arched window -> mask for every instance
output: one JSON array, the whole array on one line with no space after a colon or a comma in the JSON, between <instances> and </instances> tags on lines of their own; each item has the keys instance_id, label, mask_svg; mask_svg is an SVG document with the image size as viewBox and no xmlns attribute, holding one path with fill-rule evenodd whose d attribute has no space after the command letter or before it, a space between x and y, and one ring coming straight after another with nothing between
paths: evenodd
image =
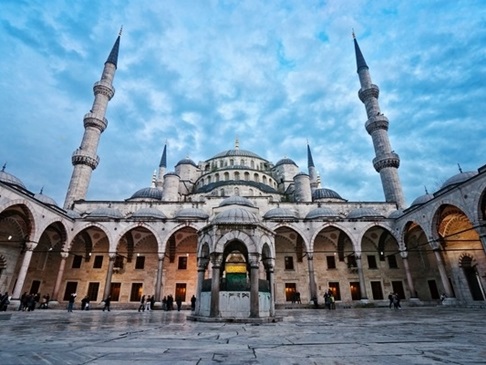
<instances>
[{"instance_id":1,"label":"arched window","mask_svg":"<svg viewBox=\"0 0 486 365\"><path fill-rule=\"evenodd\" d=\"M220 189L220 196L224 196L225 194L224 193L224 189Z\"/></svg>"},{"instance_id":2,"label":"arched window","mask_svg":"<svg viewBox=\"0 0 486 365\"><path fill-rule=\"evenodd\" d=\"M236 181L240 180L240 174L237 170L235 173L234 171L234 180L236 180Z\"/></svg>"},{"instance_id":3,"label":"arched window","mask_svg":"<svg viewBox=\"0 0 486 365\"><path fill-rule=\"evenodd\" d=\"M218 173L216 174L215 175L215 182L219 182L220 178Z\"/></svg>"},{"instance_id":4,"label":"arched window","mask_svg":"<svg viewBox=\"0 0 486 365\"><path fill-rule=\"evenodd\" d=\"M253 170L255 165L254 163L254 160L251 160L250 165Z\"/></svg>"},{"instance_id":5,"label":"arched window","mask_svg":"<svg viewBox=\"0 0 486 365\"><path fill-rule=\"evenodd\" d=\"M259 182L260 181L259 176L256 172L254 175L254 180L255 182Z\"/></svg>"},{"instance_id":6,"label":"arched window","mask_svg":"<svg viewBox=\"0 0 486 365\"><path fill-rule=\"evenodd\" d=\"M265 185L267 183L267 179L265 175L264 175L262 179L262 181Z\"/></svg>"},{"instance_id":7,"label":"arched window","mask_svg":"<svg viewBox=\"0 0 486 365\"><path fill-rule=\"evenodd\" d=\"M250 174L249 172L245 172L244 177L245 181L249 181L250 179Z\"/></svg>"},{"instance_id":8,"label":"arched window","mask_svg":"<svg viewBox=\"0 0 486 365\"><path fill-rule=\"evenodd\" d=\"M239 196L239 189L240 188L236 187L234 189L234 195Z\"/></svg>"},{"instance_id":9,"label":"arched window","mask_svg":"<svg viewBox=\"0 0 486 365\"><path fill-rule=\"evenodd\" d=\"M230 166L233 166L234 164L234 160L232 159L231 158L229 162Z\"/></svg>"},{"instance_id":10,"label":"arched window","mask_svg":"<svg viewBox=\"0 0 486 365\"><path fill-rule=\"evenodd\" d=\"M249 191L249 195L252 196L254 195L254 193L253 189L250 188Z\"/></svg>"},{"instance_id":11,"label":"arched window","mask_svg":"<svg viewBox=\"0 0 486 365\"><path fill-rule=\"evenodd\" d=\"M229 181L229 174L230 173L226 172L224 174L224 179L225 181Z\"/></svg>"},{"instance_id":12,"label":"arched window","mask_svg":"<svg viewBox=\"0 0 486 365\"><path fill-rule=\"evenodd\" d=\"M210 184L211 182L211 176L208 176L207 179L207 184Z\"/></svg>"}]
</instances>

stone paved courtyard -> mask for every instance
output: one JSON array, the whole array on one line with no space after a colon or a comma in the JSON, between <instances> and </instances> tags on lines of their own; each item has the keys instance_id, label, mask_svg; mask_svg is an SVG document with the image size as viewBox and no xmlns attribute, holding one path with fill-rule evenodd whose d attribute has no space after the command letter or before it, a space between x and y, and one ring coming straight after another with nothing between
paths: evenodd
<instances>
[{"instance_id":1,"label":"stone paved courtyard","mask_svg":"<svg viewBox=\"0 0 486 365\"><path fill-rule=\"evenodd\" d=\"M156 311L146 312L112 310L108 313L97 310L69 313L59 310L37 310L33 312L13 312L0 313L0 365L25 364L146 364L382 364L486 364L486 310L444 307L414 307L396 311L385 308L318 310L281 310L276 313L284 318L281 322L260 324L222 323L205 323L186 320L189 311L173 312Z\"/></svg>"}]
</instances>

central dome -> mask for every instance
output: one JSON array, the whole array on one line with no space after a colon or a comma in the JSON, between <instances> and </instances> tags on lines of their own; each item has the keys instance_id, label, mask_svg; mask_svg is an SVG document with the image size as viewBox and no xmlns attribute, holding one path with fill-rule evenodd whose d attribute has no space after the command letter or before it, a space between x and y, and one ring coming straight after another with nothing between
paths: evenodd
<instances>
[{"instance_id":1,"label":"central dome","mask_svg":"<svg viewBox=\"0 0 486 365\"><path fill-rule=\"evenodd\" d=\"M218 153L209 160L213 159L227 157L241 156L246 157L251 157L260 159L264 160L266 159L264 159L258 155L250 151L242 149L231 149Z\"/></svg>"}]
</instances>

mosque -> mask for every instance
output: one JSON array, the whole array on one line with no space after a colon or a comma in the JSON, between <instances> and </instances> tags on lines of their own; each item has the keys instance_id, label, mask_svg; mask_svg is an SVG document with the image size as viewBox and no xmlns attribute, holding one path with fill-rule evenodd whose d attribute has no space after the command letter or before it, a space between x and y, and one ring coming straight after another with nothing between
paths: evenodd
<instances>
[{"instance_id":1,"label":"mosque","mask_svg":"<svg viewBox=\"0 0 486 365\"><path fill-rule=\"evenodd\" d=\"M400 159L391 146L388 136L389 121L379 106L379 88L372 81L369 68L355 37L354 46L359 84L359 100L364 104L367 118L364 127L372 139L375 156L371 164L380 175L385 199L379 202L349 201L337 192L322 186L313 161L311 146L307 145L307 171L302 171L290 157L273 162L254 152L240 148L238 140L227 149L198 163L188 158L181 159L172 170L167 170L167 145L163 150L159 166L150 186L140 189L123 201L86 201L92 172L100 162L97 152L101 134L107 127L105 116L109 102L115 94L113 83L117 68L120 34L105 63L100 80L94 83L94 101L90 111L84 116L84 131L80 146L72 155L73 172L62 209L52 198L40 193L33 193L4 167L0 173L0 293L9 292L15 301L24 293L49 294L51 302L65 305L72 292L98 303L110 295L113 308L135 308L143 295L153 295L157 306L169 295L188 305L193 294L197 298L196 315L211 318L254 318L275 316L275 308L322 303L324 292L331 291L338 306L387 305L389 292L397 293L404 303L419 305L434 303L445 293L447 305L484 305L486 281L486 165L475 171L461 172L445 181L439 190L418 197L406 207L398 172Z\"/></svg>"}]
</instances>

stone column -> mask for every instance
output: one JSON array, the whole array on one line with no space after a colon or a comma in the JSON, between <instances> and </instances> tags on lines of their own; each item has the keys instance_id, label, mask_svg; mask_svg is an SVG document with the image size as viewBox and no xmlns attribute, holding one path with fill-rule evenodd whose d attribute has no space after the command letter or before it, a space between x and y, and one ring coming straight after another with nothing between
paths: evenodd
<instances>
[{"instance_id":1,"label":"stone column","mask_svg":"<svg viewBox=\"0 0 486 365\"><path fill-rule=\"evenodd\" d=\"M410 295L411 298L417 298L416 292L414 286L410 270L408 261L408 257L407 253L402 251L401 254L404 267L406 275L408 287L409 287Z\"/></svg>"},{"instance_id":2,"label":"stone column","mask_svg":"<svg viewBox=\"0 0 486 365\"><path fill-rule=\"evenodd\" d=\"M51 299L54 301L59 301L58 297L61 284L64 272L66 261L70 253L66 252L62 252L60 253L61 257L61 260L56 280Z\"/></svg>"},{"instance_id":3,"label":"stone column","mask_svg":"<svg viewBox=\"0 0 486 365\"><path fill-rule=\"evenodd\" d=\"M315 279L314 267L313 262L313 253L308 253L307 256L308 263L309 277L310 295L310 299L313 300L318 298L317 293L317 289Z\"/></svg>"},{"instance_id":4,"label":"stone column","mask_svg":"<svg viewBox=\"0 0 486 365\"><path fill-rule=\"evenodd\" d=\"M158 263L156 280L155 289L155 301L160 303L161 299L162 287L163 286L162 282L163 268L163 264L164 256L162 253L158 258Z\"/></svg>"},{"instance_id":5,"label":"stone column","mask_svg":"<svg viewBox=\"0 0 486 365\"><path fill-rule=\"evenodd\" d=\"M18 274L16 284L12 296L13 299L19 299L21 295L22 288L23 288L28 269L32 257L33 251L37 245L37 243L31 242L25 242L25 251L21 267Z\"/></svg>"},{"instance_id":6,"label":"stone column","mask_svg":"<svg viewBox=\"0 0 486 365\"><path fill-rule=\"evenodd\" d=\"M220 281L220 276L222 260L222 255L218 253L211 254L212 272L211 295L211 300L210 317L220 317L219 303Z\"/></svg>"},{"instance_id":7,"label":"stone column","mask_svg":"<svg viewBox=\"0 0 486 365\"><path fill-rule=\"evenodd\" d=\"M252 259L250 262L250 266L251 270L250 275L250 318L259 318L259 259Z\"/></svg>"},{"instance_id":8,"label":"stone column","mask_svg":"<svg viewBox=\"0 0 486 365\"><path fill-rule=\"evenodd\" d=\"M104 294L102 299L104 300L106 298L110 295L111 295L111 285L113 270L116 257L116 254L110 252L109 257L109 262L105 283Z\"/></svg>"},{"instance_id":9,"label":"stone column","mask_svg":"<svg viewBox=\"0 0 486 365\"><path fill-rule=\"evenodd\" d=\"M270 315L271 317L275 316L275 291L274 272L274 268L273 259L266 259L265 261L265 265L267 272L267 280L269 281L270 293Z\"/></svg>"},{"instance_id":10,"label":"stone column","mask_svg":"<svg viewBox=\"0 0 486 365\"><path fill-rule=\"evenodd\" d=\"M361 255L359 255L355 254L360 284L360 288L361 300L366 301L368 300L367 295L365 278L362 266Z\"/></svg>"},{"instance_id":11,"label":"stone column","mask_svg":"<svg viewBox=\"0 0 486 365\"><path fill-rule=\"evenodd\" d=\"M198 259L198 275L197 279L196 298L196 304L195 313L196 315L200 315L201 296L203 284L204 281L206 268L210 259L202 257Z\"/></svg>"},{"instance_id":12,"label":"stone column","mask_svg":"<svg viewBox=\"0 0 486 365\"><path fill-rule=\"evenodd\" d=\"M437 261L437 264L446 296L449 298L453 297L453 293L445 268L442 258L441 253L439 248L433 250Z\"/></svg>"}]
</instances>

